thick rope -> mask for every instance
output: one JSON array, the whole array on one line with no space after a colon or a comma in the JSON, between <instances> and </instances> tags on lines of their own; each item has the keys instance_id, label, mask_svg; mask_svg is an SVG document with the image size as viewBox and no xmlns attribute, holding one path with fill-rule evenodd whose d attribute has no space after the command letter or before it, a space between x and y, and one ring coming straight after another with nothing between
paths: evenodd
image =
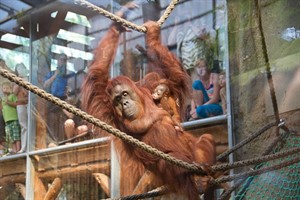
<instances>
[{"instance_id":1,"label":"thick rope","mask_svg":"<svg viewBox=\"0 0 300 200\"><path fill-rule=\"evenodd\" d=\"M197 174L204 175L206 173L199 165L191 164L175 158L158 150L123 132L115 128L84 112L74 106L67 103L39 88L26 81L21 78L16 76L16 75L11 73L7 70L0 68L0 75L19 85L37 95L44 99L53 103L57 105L75 115L80 117L90 123L100 128L132 145L141 149L147 152L157 156L177 166L179 166L189 170Z\"/></svg>"},{"instance_id":2,"label":"thick rope","mask_svg":"<svg viewBox=\"0 0 300 200\"><path fill-rule=\"evenodd\" d=\"M236 145L230 149L224 152L218 156L217 157L218 162L220 160L221 160L233 152L240 148L246 144L250 142L256 138L267 130L276 125L277 124L276 120L275 122L272 122L268 124L255 133L252 134L247 138Z\"/></svg>"},{"instance_id":3,"label":"thick rope","mask_svg":"<svg viewBox=\"0 0 300 200\"><path fill-rule=\"evenodd\" d=\"M242 179L246 177L253 176L265 173L271 171L277 170L294 164L300 162L300 157L295 158L295 159L282 162L278 164L272 166L260 168L255 170L250 170L250 171L237 174L233 175L223 176L223 177L212 180L210 182L211 185L218 185L222 183L227 182L238 179Z\"/></svg>"},{"instance_id":4,"label":"thick rope","mask_svg":"<svg viewBox=\"0 0 300 200\"><path fill-rule=\"evenodd\" d=\"M115 15L114 14L103 9L85 0L74 0L74 1L76 4L85 5L86 7L98 12L100 14L116 22L118 22L122 24L124 26L137 31L146 33L147 30L145 26L143 26L137 25L127 20ZM164 23L171 13L177 4L178 4L179 0L171 0L173 1L169 4L164 13L161 17L157 22L161 27L163 23Z\"/></svg>"},{"instance_id":5,"label":"thick rope","mask_svg":"<svg viewBox=\"0 0 300 200\"><path fill-rule=\"evenodd\" d=\"M171 0L173 1L169 4L164 13L161 17L157 22L159 25L159 26L163 26L162 25L166 20L169 16L175 7L177 3L178 5L179 0Z\"/></svg>"},{"instance_id":6,"label":"thick rope","mask_svg":"<svg viewBox=\"0 0 300 200\"><path fill-rule=\"evenodd\" d=\"M228 163L216 165L212 166L211 169L213 172L216 171L222 171L234 168L252 165L273 160L294 154L300 152L300 147L297 147L284 151L269 155L262 156L257 158L244 160L242 161L237 161L233 163Z\"/></svg>"},{"instance_id":7,"label":"thick rope","mask_svg":"<svg viewBox=\"0 0 300 200\"><path fill-rule=\"evenodd\" d=\"M212 171L218 170L222 169L223 170L229 169L237 167L247 166L253 164L258 164L280 158L294 154L299 152L300 151L300 147L296 147L291 149L277 153L270 155L265 155L268 154L270 148L267 148L266 152L262 154L267 156L262 156L258 158L241 161L236 162L229 164L223 164L212 166ZM220 200L228 199L229 195L236 189L244 183L244 182L248 177L249 176L244 176L237 180L234 185L222 193L219 199ZM281 137L276 138L275 141L269 146L275 146L275 143L277 143L282 140L282 138L286 136L286 134L282 134ZM274 169L272 168L277 166L272 166L268 169L266 169L266 171L270 171ZM259 170L257 169L252 173L255 173ZM232 178L234 176L228 176L228 178Z\"/></svg>"},{"instance_id":8,"label":"thick rope","mask_svg":"<svg viewBox=\"0 0 300 200\"><path fill-rule=\"evenodd\" d=\"M267 47L264 33L263 28L262 22L261 7L260 0L256 0L255 3L255 5L257 8L258 27L260 35L262 47L263 56L265 64L267 75L268 83L270 91L270 94L272 102L275 118L277 123L279 123L280 122L279 111L278 105L276 97L274 83L272 77L271 69L268 55L268 51ZM289 130L286 126L282 126L281 128L286 131L289 132Z\"/></svg>"}]
</instances>

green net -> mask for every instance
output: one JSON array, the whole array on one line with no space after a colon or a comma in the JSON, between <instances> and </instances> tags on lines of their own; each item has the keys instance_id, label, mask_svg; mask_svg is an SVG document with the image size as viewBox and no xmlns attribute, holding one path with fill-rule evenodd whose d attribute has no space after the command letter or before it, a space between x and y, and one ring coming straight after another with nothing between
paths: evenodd
<instances>
[{"instance_id":1,"label":"green net","mask_svg":"<svg viewBox=\"0 0 300 200\"><path fill-rule=\"evenodd\" d=\"M256 200L262 200L260 199L269 200L279 199L292 200L300 200L300 163L295 163L295 164L282 168L278 170L272 171L259 175L248 178L245 182L241 188L236 194L235 199L238 200L243 200L247 199ZM294 135L289 135L285 139L285 143L279 145L275 148L274 153L277 152L287 150L291 148L300 146L300 136ZM299 154L293 154L283 158L270 161L263 163L254 168L273 166L289 160L294 160Z\"/></svg>"}]
</instances>

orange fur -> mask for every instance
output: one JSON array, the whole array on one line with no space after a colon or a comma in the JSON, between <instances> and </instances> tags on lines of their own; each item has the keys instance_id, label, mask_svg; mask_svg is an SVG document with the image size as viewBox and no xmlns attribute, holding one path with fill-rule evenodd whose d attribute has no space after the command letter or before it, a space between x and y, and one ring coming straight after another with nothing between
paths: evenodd
<instances>
[{"instance_id":1,"label":"orange fur","mask_svg":"<svg viewBox=\"0 0 300 200\"><path fill-rule=\"evenodd\" d=\"M214 155L214 144L209 136L204 136L198 140L188 133L175 129L176 125L167 111L157 107L152 98L149 88L140 83L135 83L127 77L123 76L119 76L113 79L109 79L109 69L117 47L120 34L120 29L117 24L113 24L106 35L100 43L95 53L95 59L90 67L86 78L82 88L82 107L88 113L132 136L171 156L189 163L202 162L208 164L212 163L214 158L207 158ZM177 166L120 140L115 138L116 142L116 149L119 155L121 170L121 195L128 195L132 193L139 180L145 172L145 169L152 171L156 178L155 182L168 185L171 192L186 195L189 199L194 200L198 199L198 186L195 182L194 178L194 174L183 168ZM167 78L170 83L169 87L172 88L173 94L179 98L181 104L184 103L186 93L190 94L189 89L187 76L184 72L179 62L159 41L159 26L154 22L146 24L148 30L146 36L149 54L159 65L163 72L162 78ZM141 111L138 117L134 120L130 120L117 115L113 102L110 98L110 94L113 88L121 84L129 86L136 96L139 98L138 105ZM99 137L105 133L98 128L95 136Z\"/></svg>"}]
</instances>

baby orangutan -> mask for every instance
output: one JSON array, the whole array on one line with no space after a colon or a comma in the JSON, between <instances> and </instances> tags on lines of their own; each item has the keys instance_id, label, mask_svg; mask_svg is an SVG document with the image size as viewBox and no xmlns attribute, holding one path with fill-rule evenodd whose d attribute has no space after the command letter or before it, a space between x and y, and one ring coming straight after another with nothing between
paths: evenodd
<instances>
[{"instance_id":1,"label":"baby orangutan","mask_svg":"<svg viewBox=\"0 0 300 200\"><path fill-rule=\"evenodd\" d=\"M163 79L161 80L160 80L153 93L152 94L153 99L157 106L164 109L165 110L170 114L173 120L176 124L176 125L180 127L180 115L178 111L179 104L178 106L178 104L173 96L171 96L169 86L168 88L167 80Z\"/></svg>"}]
</instances>

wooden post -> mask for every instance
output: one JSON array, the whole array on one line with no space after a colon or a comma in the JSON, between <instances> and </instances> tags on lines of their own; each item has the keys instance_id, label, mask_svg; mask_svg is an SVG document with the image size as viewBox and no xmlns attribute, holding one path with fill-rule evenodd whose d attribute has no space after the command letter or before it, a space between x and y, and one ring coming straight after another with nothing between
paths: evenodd
<instances>
[{"instance_id":1,"label":"wooden post","mask_svg":"<svg viewBox=\"0 0 300 200\"><path fill-rule=\"evenodd\" d=\"M24 184L20 183L15 183L16 189L19 193L20 192L23 198L26 199L26 189Z\"/></svg>"},{"instance_id":2,"label":"wooden post","mask_svg":"<svg viewBox=\"0 0 300 200\"><path fill-rule=\"evenodd\" d=\"M93 173L93 175L105 193L109 198L110 196L110 183L111 185L110 181L111 182L109 177L106 175L102 173Z\"/></svg>"},{"instance_id":3,"label":"wooden post","mask_svg":"<svg viewBox=\"0 0 300 200\"><path fill-rule=\"evenodd\" d=\"M39 178L37 174L35 172L34 179L34 198L37 199L44 199L45 195L46 195L46 187L45 185L40 178Z\"/></svg>"},{"instance_id":4,"label":"wooden post","mask_svg":"<svg viewBox=\"0 0 300 200\"><path fill-rule=\"evenodd\" d=\"M49 188L47 194L46 192L46 197L45 195L44 200L55 200L57 197L63 185L61 179L62 178L56 177Z\"/></svg>"}]
</instances>

